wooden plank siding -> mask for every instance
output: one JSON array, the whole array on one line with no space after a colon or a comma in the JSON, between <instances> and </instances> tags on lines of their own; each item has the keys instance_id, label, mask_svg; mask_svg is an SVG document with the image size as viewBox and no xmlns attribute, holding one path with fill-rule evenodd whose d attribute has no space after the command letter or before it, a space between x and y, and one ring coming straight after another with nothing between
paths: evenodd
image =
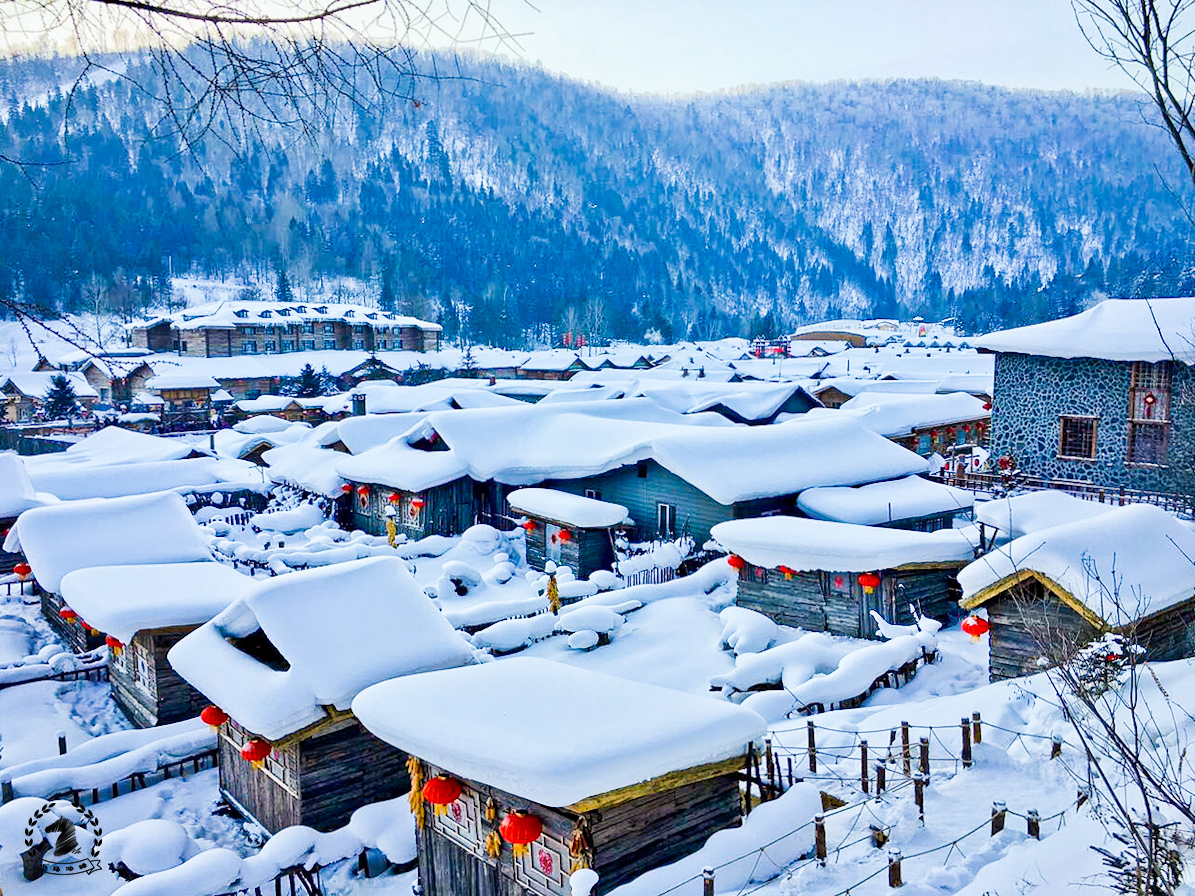
<instances>
[{"instance_id":1,"label":"wooden plank siding","mask_svg":"<svg viewBox=\"0 0 1195 896\"><path fill-rule=\"evenodd\" d=\"M465 788L459 825L447 815L438 817L429 813L427 825L417 835L421 879L429 896L568 896L569 844L576 822L584 816L590 827L595 870L600 877L593 894L600 896L649 870L677 861L699 849L712 833L741 822L741 801L737 774L732 772L673 787L581 814L568 808L550 808L476 781L460 779ZM484 838L511 809L525 809L541 820L544 830L523 864L512 858L509 843L497 859L484 854ZM525 867L535 866L536 852L542 845L554 853L552 878L527 874ZM493 824L481 820L482 808L491 797L499 807ZM427 771L429 778L442 770L430 765Z\"/></svg>"},{"instance_id":2,"label":"wooden plank siding","mask_svg":"<svg viewBox=\"0 0 1195 896\"><path fill-rule=\"evenodd\" d=\"M416 493L403 491L380 485L369 484L369 495L362 499L355 490L359 484L353 483L351 526L374 535L386 535L385 510L394 505L397 515L398 532L415 541L432 534L451 536L459 534L473 524L475 516L473 479L466 477ZM424 505L421 509L413 508L411 502L417 498L423 499ZM399 502L392 505L389 497L393 494L399 495Z\"/></svg>"},{"instance_id":3,"label":"wooden plank siding","mask_svg":"<svg viewBox=\"0 0 1195 896\"><path fill-rule=\"evenodd\" d=\"M586 529L559 524L573 534L568 540L560 543L560 558L557 564L568 565L578 579L584 579L597 570L611 570L614 560L613 537L610 529ZM548 557L547 520L539 517L528 517L536 523L535 529L526 534L526 555L528 565L533 569L544 571Z\"/></svg>"},{"instance_id":4,"label":"wooden plank siding","mask_svg":"<svg viewBox=\"0 0 1195 896\"><path fill-rule=\"evenodd\" d=\"M208 700L178 675L167 661L167 651L197 626L180 626L137 633L132 642L109 665L114 699L132 722L140 727L153 727L193 718L208 704ZM138 659L143 663L143 669L138 669Z\"/></svg>"},{"instance_id":5,"label":"wooden plank siding","mask_svg":"<svg viewBox=\"0 0 1195 896\"><path fill-rule=\"evenodd\" d=\"M867 638L876 638L875 625L869 611L876 610L889 622L905 624L915 621L908 608L911 603L925 615L944 620L956 613L959 587L955 578L963 563L918 565L878 571L881 583L870 596L858 583L859 573L828 571L797 572L788 577L778 571L746 564L739 572L737 605L765 614L778 623L811 631L825 631L833 634Z\"/></svg>"},{"instance_id":6,"label":"wooden plank siding","mask_svg":"<svg viewBox=\"0 0 1195 896\"><path fill-rule=\"evenodd\" d=\"M59 611L66 605L60 595L41 590L41 612L58 638L73 652L80 653L95 649L105 644L104 634L94 635L87 634L82 625L65 621L59 615Z\"/></svg>"}]
</instances>

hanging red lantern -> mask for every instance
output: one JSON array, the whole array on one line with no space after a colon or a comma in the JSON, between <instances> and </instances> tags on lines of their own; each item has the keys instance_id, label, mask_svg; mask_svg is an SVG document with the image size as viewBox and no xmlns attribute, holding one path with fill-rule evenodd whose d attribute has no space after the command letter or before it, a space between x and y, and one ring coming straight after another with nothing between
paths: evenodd
<instances>
[{"instance_id":1,"label":"hanging red lantern","mask_svg":"<svg viewBox=\"0 0 1195 896\"><path fill-rule=\"evenodd\" d=\"M946 432L948 437L952 439L956 437L957 432L956 428L952 426L947 428Z\"/></svg>"},{"instance_id":2,"label":"hanging red lantern","mask_svg":"<svg viewBox=\"0 0 1195 896\"><path fill-rule=\"evenodd\" d=\"M983 409L986 411L991 411L993 407L992 402L988 401L983 404Z\"/></svg>"},{"instance_id":3,"label":"hanging red lantern","mask_svg":"<svg viewBox=\"0 0 1195 896\"><path fill-rule=\"evenodd\" d=\"M362 485L357 488L357 492L358 496L364 498L369 496L370 490L367 485Z\"/></svg>"},{"instance_id":4,"label":"hanging red lantern","mask_svg":"<svg viewBox=\"0 0 1195 896\"><path fill-rule=\"evenodd\" d=\"M419 511L425 506L426 502L424 498L420 496L416 496L411 499L410 506L413 510Z\"/></svg>"},{"instance_id":5,"label":"hanging red lantern","mask_svg":"<svg viewBox=\"0 0 1195 896\"><path fill-rule=\"evenodd\" d=\"M532 520L529 519L521 524L524 530L529 533L533 532L537 527L536 523Z\"/></svg>"},{"instance_id":6,"label":"hanging red lantern","mask_svg":"<svg viewBox=\"0 0 1195 896\"><path fill-rule=\"evenodd\" d=\"M27 562L21 561L14 565L13 571L22 583L27 579L32 572L31 566Z\"/></svg>"},{"instance_id":7,"label":"hanging red lantern","mask_svg":"<svg viewBox=\"0 0 1195 896\"><path fill-rule=\"evenodd\" d=\"M572 536L571 530L563 529L559 533L559 537L561 542L567 542L571 540Z\"/></svg>"},{"instance_id":8,"label":"hanging red lantern","mask_svg":"<svg viewBox=\"0 0 1195 896\"><path fill-rule=\"evenodd\" d=\"M78 618L77 612L68 607L63 606L58 612L59 617L68 623L74 623Z\"/></svg>"},{"instance_id":9,"label":"hanging red lantern","mask_svg":"<svg viewBox=\"0 0 1195 896\"><path fill-rule=\"evenodd\" d=\"M961 626L962 630L971 637L972 642L978 642L981 636L989 631L990 627L988 620L982 617L972 615L963 620Z\"/></svg>"},{"instance_id":10,"label":"hanging red lantern","mask_svg":"<svg viewBox=\"0 0 1195 896\"><path fill-rule=\"evenodd\" d=\"M421 792L424 799L433 806L433 812L438 815L446 812L448 806L460 798L463 791L462 782L442 773L431 778L423 785Z\"/></svg>"},{"instance_id":11,"label":"hanging red lantern","mask_svg":"<svg viewBox=\"0 0 1195 896\"><path fill-rule=\"evenodd\" d=\"M105 639L105 643L114 656L118 656L121 654L124 648L124 644L116 638L108 634Z\"/></svg>"},{"instance_id":12,"label":"hanging red lantern","mask_svg":"<svg viewBox=\"0 0 1195 896\"><path fill-rule=\"evenodd\" d=\"M727 561L728 565L733 569L737 571L742 570L746 565L745 560L737 555L732 554L728 556Z\"/></svg>"},{"instance_id":13,"label":"hanging red lantern","mask_svg":"<svg viewBox=\"0 0 1195 896\"><path fill-rule=\"evenodd\" d=\"M787 566L782 565L777 567L778 571L783 574L786 580L791 580L795 574L795 571Z\"/></svg>"},{"instance_id":14,"label":"hanging red lantern","mask_svg":"<svg viewBox=\"0 0 1195 896\"><path fill-rule=\"evenodd\" d=\"M242 745L240 752L243 759L252 763L254 768L261 768L264 764L265 759L272 753L272 746L269 741L255 736Z\"/></svg>"},{"instance_id":15,"label":"hanging red lantern","mask_svg":"<svg viewBox=\"0 0 1195 896\"><path fill-rule=\"evenodd\" d=\"M1002 456L997 459L997 465L1000 470L1005 471L1010 470L1012 463L1010 456Z\"/></svg>"},{"instance_id":16,"label":"hanging red lantern","mask_svg":"<svg viewBox=\"0 0 1195 896\"><path fill-rule=\"evenodd\" d=\"M512 851L515 858L519 858L527 853L529 845L541 836L544 828L540 819L524 810L513 810L504 818L499 827L499 831L504 840L512 844Z\"/></svg>"},{"instance_id":17,"label":"hanging red lantern","mask_svg":"<svg viewBox=\"0 0 1195 896\"><path fill-rule=\"evenodd\" d=\"M940 433L938 429L932 429L931 432L931 439L935 441L939 440Z\"/></svg>"},{"instance_id":18,"label":"hanging red lantern","mask_svg":"<svg viewBox=\"0 0 1195 896\"><path fill-rule=\"evenodd\" d=\"M216 730L229 720L229 715L215 705L209 705L202 710L200 714L200 719L206 724Z\"/></svg>"},{"instance_id":19,"label":"hanging red lantern","mask_svg":"<svg viewBox=\"0 0 1195 896\"><path fill-rule=\"evenodd\" d=\"M342 493L346 494L350 494L353 490L351 483L347 483L342 484L341 489Z\"/></svg>"},{"instance_id":20,"label":"hanging red lantern","mask_svg":"<svg viewBox=\"0 0 1195 896\"><path fill-rule=\"evenodd\" d=\"M871 595L880 584L881 581L880 576L873 572L866 572L859 575L858 581L865 594Z\"/></svg>"},{"instance_id":21,"label":"hanging red lantern","mask_svg":"<svg viewBox=\"0 0 1195 896\"><path fill-rule=\"evenodd\" d=\"M388 501L392 504L397 504L401 502L401 495L398 493L391 493L388 497Z\"/></svg>"}]
</instances>

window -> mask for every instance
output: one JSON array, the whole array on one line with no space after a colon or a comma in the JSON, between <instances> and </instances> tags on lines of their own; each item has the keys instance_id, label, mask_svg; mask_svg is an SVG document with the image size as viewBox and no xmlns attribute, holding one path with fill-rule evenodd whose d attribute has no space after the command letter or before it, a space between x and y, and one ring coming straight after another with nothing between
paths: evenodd
<instances>
[{"instance_id":1,"label":"window","mask_svg":"<svg viewBox=\"0 0 1195 896\"><path fill-rule=\"evenodd\" d=\"M304 326L304 332L309 333L315 333L315 326L314 322L307 322Z\"/></svg>"},{"instance_id":2,"label":"window","mask_svg":"<svg viewBox=\"0 0 1195 896\"><path fill-rule=\"evenodd\" d=\"M921 433L918 438L918 447L917 452L924 455L928 455L932 450L931 436L927 433Z\"/></svg>"},{"instance_id":3,"label":"window","mask_svg":"<svg viewBox=\"0 0 1195 896\"><path fill-rule=\"evenodd\" d=\"M637 470L636 472L637 478L647 478L648 474L648 468L646 460L637 462Z\"/></svg>"},{"instance_id":4,"label":"window","mask_svg":"<svg viewBox=\"0 0 1195 896\"><path fill-rule=\"evenodd\" d=\"M304 339L302 343L303 347L303 350L308 351L314 350L314 346L315 344L314 339Z\"/></svg>"},{"instance_id":5,"label":"window","mask_svg":"<svg viewBox=\"0 0 1195 896\"><path fill-rule=\"evenodd\" d=\"M1060 421L1060 433L1059 458L1090 460L1095 459L1098 418L1091 416L1061 416Z\"/></svg>"},{"instance_id":6,"label":"window","mask_svg":"<svg viewBox=\"0 0 1195 896\"><path fill-rule=\"evenodd\" d=\"M364 350L365 347L363 339L353 339L353 348L357 350Z\"/></svg>"},{"instance_id":7,"label":"window","mask_svg":"<svg viewBox=\"0 0 1195 896\"><path fill-rule=\"evenodd\" d=\"M323 331L326 333L335 333L335 325L330 322L326 322L323 326Z\"/></svg>"},{"instance_id":8,"label":"window","mask_svg":"<svg viewBox=\"0 0 1195 896\"><path fill-rule=\"evenodd\" d=\"M323 349L335 349L336 345L334 339L323 339Z\"/></svg>"},{"instance_id":9,"label":"window","mask_svg":"<svg viewBox=\"0 0 1195 896\"><path fill-rule=\"evenodd\" d=\"M672 504L662 503L657 503L658 527L658 534L662 537L670 537L675 533L676 525L676 506Z\"/></svg>"},{"instance_id":10,"label":"window","mask_svg":"<svg viewBox=\"0 0 1195 896\"><path fill-rule=\"evenodd\" d=\"M385 339L380 339L377 345L378 349L383 350L387 350L387 344Z\"/></svg>"},{"instance_id":11,"label":"window","mask_svg":"<svg viewBox=\"0 0 1195 896\"><path fill-rule=\"evenodd\" d=\"M265 343L265 353L272 353L276 351L276 340L267 340Z\"/></svg>"},{"instance_id":12,"label":"window","mask_svg":"<svg viewBox=\"0 0 1195 896\"><path fill-rule=\"evenodd\" d=\"M592 489L588 488L584 490L584 497L595 500L601 500L601 495L599 491Z\"/></svg>"},{"instance_id":13,"label":"window","mask_svg":"<svg viewBox=\"0 0 1195 896\"><path fill-rule=\"evenodd\" d=\"M292 339L284 339L281 343L283 353L284 352L293 351L295 347L295 341Z\"/></svg>"},{"instance_id":14,"label":"window","mask_svg":"<svg viewBox=\"0 0 1195 896\"><path fill-rule=\"evenodd\" d=\"M248 317L248 310L244 309L239 309L234 311L234 315L239 318L244 318Z\"/></svg>"},{"instance_id":15,"label":"window","mask_svg":"<svg viewBox=\"0 0 1195 896\"><path fill-rule=\"evenodd\" d=\"M1171 393L1171 366L1169 362L1150 363L1146 362L1133 362L1131 370L1129 396L1126 462L1132 464L1164 465L1167 461L1167 450Z\"/></svg>"},{"instance_id":16,"label":"window","mask_svg":"<svg viewBox=\"0 0 1195 896\"><path fill-rule=\"evenodd\" d=\"M252 354L257 352L257 343L253 340L244 340L242 343L242 354Z\"/></svg>"}]
</instances>

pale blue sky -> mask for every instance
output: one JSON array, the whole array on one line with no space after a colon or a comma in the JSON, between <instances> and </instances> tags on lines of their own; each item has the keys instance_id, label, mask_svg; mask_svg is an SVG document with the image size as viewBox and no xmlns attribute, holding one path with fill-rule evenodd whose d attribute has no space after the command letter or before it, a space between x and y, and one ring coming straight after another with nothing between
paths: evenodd
<instances>
[{"instance_id":1,"label":"pale blue sky","mask_svg":"<svg viewBox=\"0 0 1195 896\"><path fill-rule=\"evenodd\" d=\"M621 89L654 92L690 92L788 80L823 81L837 79L927 77L978 80L1003 86L1071 89L1133 87L1126 77L1095 53L1083 39L1068 0L694 0L535 0L535 7L522 0L490 0L491 11L511 32L532 32L519 38L523 60L582 79Z\"/></svg>"}]
</instances>

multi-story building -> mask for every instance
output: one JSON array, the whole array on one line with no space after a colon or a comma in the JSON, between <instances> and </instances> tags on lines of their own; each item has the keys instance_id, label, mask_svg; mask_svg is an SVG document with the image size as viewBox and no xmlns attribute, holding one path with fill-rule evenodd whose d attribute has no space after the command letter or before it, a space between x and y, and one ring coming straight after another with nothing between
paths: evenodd
<instances>
[{"instance_id":1,"label":"multi-story building","mask_svg":"<svg viewBox=\"0 0 1195 896\"><path fill-rule=\"evenodd\" d=\"M442 327L435 323L359 305L294 303L234 300L187 308L181 312L133 322L127 326L131 344L157 352L172 352L191 357L218 357L324 350L397 351L437 351Z\"/></svg>"}]
</instances>

